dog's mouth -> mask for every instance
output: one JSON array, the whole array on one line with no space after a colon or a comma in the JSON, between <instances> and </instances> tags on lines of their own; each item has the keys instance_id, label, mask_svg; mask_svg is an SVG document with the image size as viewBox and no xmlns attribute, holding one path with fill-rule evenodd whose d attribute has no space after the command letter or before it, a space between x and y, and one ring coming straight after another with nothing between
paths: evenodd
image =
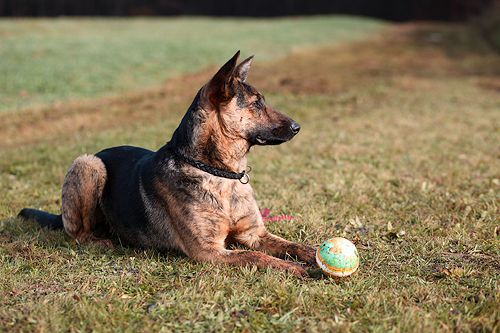
<instances>
[{"instance_id":1,"label":"dog's mouth","mask_svg":"<svg viewBox=\"0 0 500 333\"><path fill-rule=\"evenodd\" d=\"M260 137L261 136L256 136L256 139L257 143L262 145L266 144L266 140Z\"/></svg>"},{"instance_id":2,"label":"dog's mouth","mask_svg":"<svg viewBox=\"0 0 500 333\"><path fill-rule=\"evenodd\" d=\"M269 138L263 138L262 136L258 135L255 138L255 144L260 145L277 145L285 142L291 139L292 138L284 139L275 137Z\"/></svg>"}]
</instances>

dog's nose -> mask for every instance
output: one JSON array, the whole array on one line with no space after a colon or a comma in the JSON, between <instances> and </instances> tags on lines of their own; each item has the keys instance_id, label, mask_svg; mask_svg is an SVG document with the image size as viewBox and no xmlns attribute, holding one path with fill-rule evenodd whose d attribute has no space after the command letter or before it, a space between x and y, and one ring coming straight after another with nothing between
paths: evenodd
<instances>
[{"instance_id":1,"label":"dog's nose","mask_svg":"<svg viewBox=\"0 0 500 333\"><path fill-rule=\"evenodd\" d=\"M292 122L290 126L290 128L294 134L296 134L300 131L300 127L301 128L299 124L295 122Z\"/></svg>"}]
</instances>

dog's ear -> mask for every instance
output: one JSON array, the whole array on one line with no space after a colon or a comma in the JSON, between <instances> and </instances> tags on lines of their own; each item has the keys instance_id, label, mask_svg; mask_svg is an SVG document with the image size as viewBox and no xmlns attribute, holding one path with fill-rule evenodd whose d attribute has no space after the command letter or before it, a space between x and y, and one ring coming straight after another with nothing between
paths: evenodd
<instances>
[{"instance_id":1,"label":"dog's ear","mask_svg":"<svg viewBox=\"0 0 500 333\"><path fill-rule=\"evenodd\" d=\"M214 105L218 105L220 102L229 100L235 94L234 90L232 86L232 82L235 77L235 70L240 51L238 51L230 60L223 65L210 81L207 86L207 96L210 102Z\"/></svg>"},{"instance_id":2,"label":"dog's ear","mask_svg":"<svg viewBox=\"0 0 500 333\"><path fill-rule=\"evenodd\" d=\"M253 61L254 56L253 55L251 56L240 63L235 70L236 75L242 82L246 82L248 75L250 69Z\"/></svg>"}]
</instances>

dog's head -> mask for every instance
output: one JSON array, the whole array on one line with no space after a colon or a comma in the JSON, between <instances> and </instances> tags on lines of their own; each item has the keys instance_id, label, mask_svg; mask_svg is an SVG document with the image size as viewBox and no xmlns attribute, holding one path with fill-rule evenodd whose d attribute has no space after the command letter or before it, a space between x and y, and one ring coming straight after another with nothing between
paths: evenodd
<instances>
[{"instance_id":1,"label":"dog's head","mask_svg":"<svg viewBox=\"0 0 500 333\"><path fill-rule=\"evenodd\" d=\"M250 145L271 145L280 144L293 138L300 130L299 124L287 116L268 105L263 95L246 82L251 65L253 57L248 58L237 65L239 50L226 64L222 66L212 79L202 88L202 99L203 107L214 114L219 125L226 136L238 140L245 140Z\"/></svg>"}]
</instances>

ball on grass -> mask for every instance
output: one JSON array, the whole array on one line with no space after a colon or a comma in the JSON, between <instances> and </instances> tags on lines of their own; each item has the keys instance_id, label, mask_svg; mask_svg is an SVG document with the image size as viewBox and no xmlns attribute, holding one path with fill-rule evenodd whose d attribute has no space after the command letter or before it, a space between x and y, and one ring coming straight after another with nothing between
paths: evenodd
<instances>
[{"instance_id":1,"label":"ball on grass","mask_svg":"<svg viewBox=\"0 0 500 333\"><path fill-rule=\"evenodd\" d=\"M341 237L335 237L324 242L319 246L316 252L316 259L317 263L322 270L325 273L335 277L343 277L348 276L355 272L359 265L359 257L358 252L354 244L350 241Z\"/></svg>"}]
</instances>

